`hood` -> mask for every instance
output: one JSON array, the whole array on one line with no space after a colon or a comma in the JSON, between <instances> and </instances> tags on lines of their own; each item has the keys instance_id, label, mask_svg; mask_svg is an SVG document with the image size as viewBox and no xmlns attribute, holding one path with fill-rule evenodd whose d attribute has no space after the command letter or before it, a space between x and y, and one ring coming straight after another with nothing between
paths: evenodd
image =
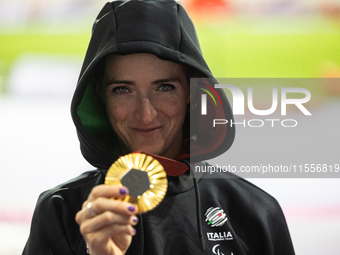
<instances>
[{"instance_id":1,"label":"hood","mask_svg":"<svg viewBox=\"0 0 340 255\"><path fill-rule=\"evenodd\" d=\"M202 77L214 78L203 57L193 24L181 3L174 1L141 1L131 0L129 1L114 1L106 4L100 12L93 25L92 34L72 102L71 109L72 117L75 124L80 142L81 151L84 157L89 163L98 168L107 169L120 155L117 143L117 139L109 123L104 106L96 92L94 81L94 75L98 67L108 54L152 53L161 59L183 64L196 69ZM195 139L187 139L183 151L181 158L196 162L215 157L226 151L232 144L235 133L234 128L226 125L220 125L219 129L205 125L195 129ZM221 106L208 113L211 118L219 118L232 119L232 111L223 90L215 89L221 100ZM207 121L201 118L194 126L198 126ZM190 153L190 147L195 148L194 153ZM197 93L198 99L201 94Z\"/></svg>"}]
</instances>

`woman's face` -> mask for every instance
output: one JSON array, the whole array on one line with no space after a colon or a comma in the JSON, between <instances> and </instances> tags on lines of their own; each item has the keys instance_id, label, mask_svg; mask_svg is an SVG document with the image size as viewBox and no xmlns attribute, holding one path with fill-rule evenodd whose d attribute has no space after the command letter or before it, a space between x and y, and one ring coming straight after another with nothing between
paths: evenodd
<instances>
[{"instance_id":1,"label":"woman's face","mask_svg":"<svg viewBox=\"0 0 340 255\"><path fill-rule=\"evenodd\" d=\"M182 149L182 130L186 112L186 107L190 100L189 89L185 68L184 66L173 62L161 60L153 54L143 53L123 55L109 55L106 62L104 80L102 86L102 94L105 103L108 116L112 127L120 139L120 148L123 154L139 150L144 152L158 155L173 159L177 159Z\"/></svg>"}]
</instances>

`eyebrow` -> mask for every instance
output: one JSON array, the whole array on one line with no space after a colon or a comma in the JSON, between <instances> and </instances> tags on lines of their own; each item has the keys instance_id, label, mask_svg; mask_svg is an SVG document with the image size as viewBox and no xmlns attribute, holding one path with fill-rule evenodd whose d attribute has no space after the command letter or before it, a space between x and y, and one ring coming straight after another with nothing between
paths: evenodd
<instances>
[{"instance_id":1,"label":"eyebrow","mask_svg":"<svg viewBox=\"0 0 340 255\"><path fill-rule=\"evenodd\" d=\"M106 86L108 86L114 84L120 84L133 85L134 83L134 82L126 80L121 80L111 79L113 80L109 80L106 82Z\"/></svg>"},{"instance_id":2,"label":"eyebrow","mask_svg":"<svg viewBox=\"0 0 340 255\"><path fill-rule=\"evenodd\" d=\"M182 81L178 78L167 78L165 79L160 79L153 82L153 84L156 84L170 82L180 82Z\"/></svg>"},{"instance_id":3,"label":"eyebrow","mask_svg":"<svg viewBox=\"0 0 340 255\"><path fill-rule=\"evenodd\" d=\"M111 79L113 80L109 80L106 82L106 86L108 86L114 84L119 84L134 85L135 83L135 82L127 80L121 80ZM164 79L159 79L152 82L153 84L157 84L169 82L180 82L182 81L178 78L166 78Z\"/></svg>"}]
</instances>

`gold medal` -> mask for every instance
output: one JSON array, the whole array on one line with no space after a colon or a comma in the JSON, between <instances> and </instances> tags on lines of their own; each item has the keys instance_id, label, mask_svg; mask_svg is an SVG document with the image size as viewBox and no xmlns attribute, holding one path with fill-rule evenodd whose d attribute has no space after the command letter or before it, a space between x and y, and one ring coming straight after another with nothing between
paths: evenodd
<instances>
[{"instance_id":1,"label":"gold medal","mask_svg":"<svg viewBox=\"0 0 340 255\"><path fill-rule=\"evenodd\" d=\"M112 185L126 186L129 190L129 194L122 200L137 205L139 213L147 212L157 206L163 199L166 193L168 184L167 181L167 176L162 165L154 158L145 154L139 153L132 153L119 158L109 169L106 175L105 184Z\"/></svg>"}]
</instances>

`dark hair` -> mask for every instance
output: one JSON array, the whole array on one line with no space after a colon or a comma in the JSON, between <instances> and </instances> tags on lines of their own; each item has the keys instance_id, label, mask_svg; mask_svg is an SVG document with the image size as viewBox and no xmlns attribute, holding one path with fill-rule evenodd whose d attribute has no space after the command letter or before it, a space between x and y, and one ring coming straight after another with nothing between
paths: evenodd
<instances>
[{"instance_id":1,"label":"dark hair","mask_svg":"<svg viewBox=\"0 0 340 255\"><path fill-rule=\"evenodd\" d=\"M93 80L94 80L96 84L100 85L101 88L105 74L105 66L107 57L104 57L97 65L97 67L93 76ZM182 64L185 68L186 75L187 81L187 85L190 86L190 78L194 77L197 72L198 71L194 68L190 66ZM179 64L181 64L180 62Z\"/></svg>"}]
</instances>

